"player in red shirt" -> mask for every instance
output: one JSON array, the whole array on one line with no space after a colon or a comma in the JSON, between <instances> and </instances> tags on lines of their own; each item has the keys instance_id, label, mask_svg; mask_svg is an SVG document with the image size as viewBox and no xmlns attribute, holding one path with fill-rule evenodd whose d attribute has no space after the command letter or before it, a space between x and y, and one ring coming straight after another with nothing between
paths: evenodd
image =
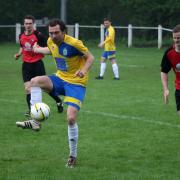
<instances>
[{"instance_id":1,"label":"player in red shirt","mask_svg":"<svg viewBox=\"0 0 180 180\"><path fill-rule=\"evenodd\" d=\"M162 59L161 66L161 79L163 88L164 102L167 103L168 103L169 90L168 87L168 73L172 68L175 74L175 88L176 88L175 92L176 106L178 114L180 115L180 25L176 25L172 32L173 37L174 45L166 51Z\"/></svg>"},{"instance_id":2,"label":"player in red shirt","mask_svg":"<svg viewBox=\"0 0 180 180\"><path fill-rule=\"evenodd\" d=\"M42 60L44 56L44 55L39 53L35 53L33 50L33 45L36 43L43 47L47 46L47 39L43 36L41 32L34 30L34 26L35 18L31 15L26 15L24 19L24 25L25 31L19 35L20 48L18 53L14 55L15 59L18 59L22 54L22 62L23 60L22 67L22 73L26 94L26 98L29 110L24 114L29 117L30 107L30 93L27 89L28 85L32 77L44 75L46 74L44 64ZM55 96L51 94L49 94L56 102L57 104L58 112L63 112L63 105L61 99L57 96Z\"/></svg>"}]
</instances>

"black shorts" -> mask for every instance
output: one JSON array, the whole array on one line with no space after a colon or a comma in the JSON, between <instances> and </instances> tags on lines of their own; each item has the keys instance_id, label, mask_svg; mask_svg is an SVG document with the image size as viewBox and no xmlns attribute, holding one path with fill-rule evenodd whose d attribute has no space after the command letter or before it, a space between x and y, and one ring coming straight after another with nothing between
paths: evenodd
<instances>
[{"instance_id":1,"label":"black shorts","mask_svg":"<svg viewBox=\"0 0 180 180\"><path fill-rule=\"evenodd\" d=\"M40 60L34 63L31 63L23 62L22 67L22 71L23 81L26 82L31 80L31 78L38 76L44 75L46 74L44 64L42 60Z\"/></svg>"},{"instance_id":2,"label":"black shorts","mask_svg":"<svg viewBox=\"0 0 180 180\"><path fill-rule=\"evenodd\" d=\"M176 107L177 111L179 111L180 109L180 90L176 90L175 93Z\"/></svg>"}]
</instances>

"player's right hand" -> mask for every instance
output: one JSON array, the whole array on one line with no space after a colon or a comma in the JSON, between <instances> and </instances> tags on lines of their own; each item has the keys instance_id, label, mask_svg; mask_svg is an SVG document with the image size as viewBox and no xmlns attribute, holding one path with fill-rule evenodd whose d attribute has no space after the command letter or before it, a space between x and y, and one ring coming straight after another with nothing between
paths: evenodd
<instances>
[{"instance_id":1,"label":"player's right hand","mask_svg":"<svg viewBox=\"0 0 180 180\"><path fill-rule=\"evenodd\" d=\"M103 42L102 42L98 44L98 47L102 48L104 46Z\"/></svg>"},{"instance_id":2,"label":"player's right hand","mask_svg":"<svg viewBox=\"0 0 180 180\"><path fill-rule=\"evenodd\" d=\"M75 74L75 78L77 76L81 78L83 78L84 77L86 73L84 71L80 70L78 70Z\"/></svg>"},{"instance_id":3,"label":"player's right hand","mask_svg":"<svg viewBox=\"0 0 180 180\"><path fill-rule=\"evenodd\" d=\"M14 55L15 60L19 60L18 59L21 55L18 53Z\"/></svg>"},{"instance_id":4,"label":"player's right hand","mask_svg":"<svg viewBox=\"0 0 180 180\"><path fill-rule=\"evenodd\" d=\"M169 94L169 90L167 89L168 90L164 90L164 103L167 104L168 104L169 100L168 101Z\"/></svg>"}]
</instances>

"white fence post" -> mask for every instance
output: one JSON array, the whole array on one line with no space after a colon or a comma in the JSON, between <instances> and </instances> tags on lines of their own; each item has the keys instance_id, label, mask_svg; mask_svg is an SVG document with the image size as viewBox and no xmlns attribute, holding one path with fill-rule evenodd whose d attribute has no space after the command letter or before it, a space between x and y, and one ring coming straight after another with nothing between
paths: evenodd
<instances>
[{"instance_id":1,"label":"white fence post","mask_svg":"<svg viewBox=\"0 0 180 180\"><path fill-rule=\"evenodd\" d=\"M74 26L67 26L67 34L74 37L75 33L74 35L75 31L74 28L75 30Z\"/></svg>"},{"instance_id":2,"label":"white fence post","mask_svg":"<svg viewBox=\"0 0 180 180\"><path fill-rule=\"evenodd\" d=\"M158 27L158 48L159 50L162 46L162 26L160 24Z\"/></svg>"},{"instance_id":3,"label":"white fence post","mask_svg":"<svg viewBox=\"0 0 180 180\"><path fill-rule=\"evenodd\" d=\"M21 24L20 23L16 23L16 43L19 43L19 36L21 32Z\"/></svg>"},{"instance_id":4,"label":"white fence post","mask_svg":"<svg viewBox=\"0 0 180 180\"><path fill-rule=\"evenodd\" d=\"M77 23L75 23L75 38L78 39L79 39L79 24Z\"/></svg>"},{"instance_id":5,"label":"white fence post","mask_svg":"<svg viewBox=\"0 0 180 180\"><path fill-rule=\"evenodd\" d=\"M103 42L104 40L104 26L105 25L101 24L100 29L100 42Z\"/></svg>"},{"instance_id":6,"label":"white fence post","mask_svg":"<svg viewBox=\"0 0 180 180\"><path fill-rule=\"evenodd\" d=\"M128 47L132 47L132 37L133 39L132 30L132 25L130 23L128 26Z\"/></svg>"}]
</instances>

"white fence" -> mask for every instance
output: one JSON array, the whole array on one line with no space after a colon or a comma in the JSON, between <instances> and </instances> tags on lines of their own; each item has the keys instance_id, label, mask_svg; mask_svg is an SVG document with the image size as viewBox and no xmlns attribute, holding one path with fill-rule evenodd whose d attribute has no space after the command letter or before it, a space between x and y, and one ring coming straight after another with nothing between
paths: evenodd
<instances>
[{"instance_id":1,"label":"white fence","mask_svg":"<svg viewBox=\"0 0 180 180\"><path fill-rule=\"evenodd\" d=\"M162 47L163 39L163 31L167 31L171 32L172 30L167 28L163 28L160 24L158 27L141 27L133 26L130 24L127 26L114 26L115 29L127 29L128 35L128 47L132 47L133 45L133 30L156 30L157 32L157 38L158 36L157 43L157 47L160 49ZM99 38L101 42L104 40L104 26L102 25L98 26L80 25L77 23L74 25L67 25L68 30L68 34L70 34L74 36L74 37L78 39L79 38L80 30L78 29L83 28L89 28L87 29L94 28L99 29L100 35L99 33ZM17 44L19 40L19 34L21 33L21 29L22 25L18 23L15 25L0 25L0 28L14 28L16 29L15 38ZM45 27L45 25L42 25L38 26L37 24L37 27Z\"/></svg>"}]
</instances>

